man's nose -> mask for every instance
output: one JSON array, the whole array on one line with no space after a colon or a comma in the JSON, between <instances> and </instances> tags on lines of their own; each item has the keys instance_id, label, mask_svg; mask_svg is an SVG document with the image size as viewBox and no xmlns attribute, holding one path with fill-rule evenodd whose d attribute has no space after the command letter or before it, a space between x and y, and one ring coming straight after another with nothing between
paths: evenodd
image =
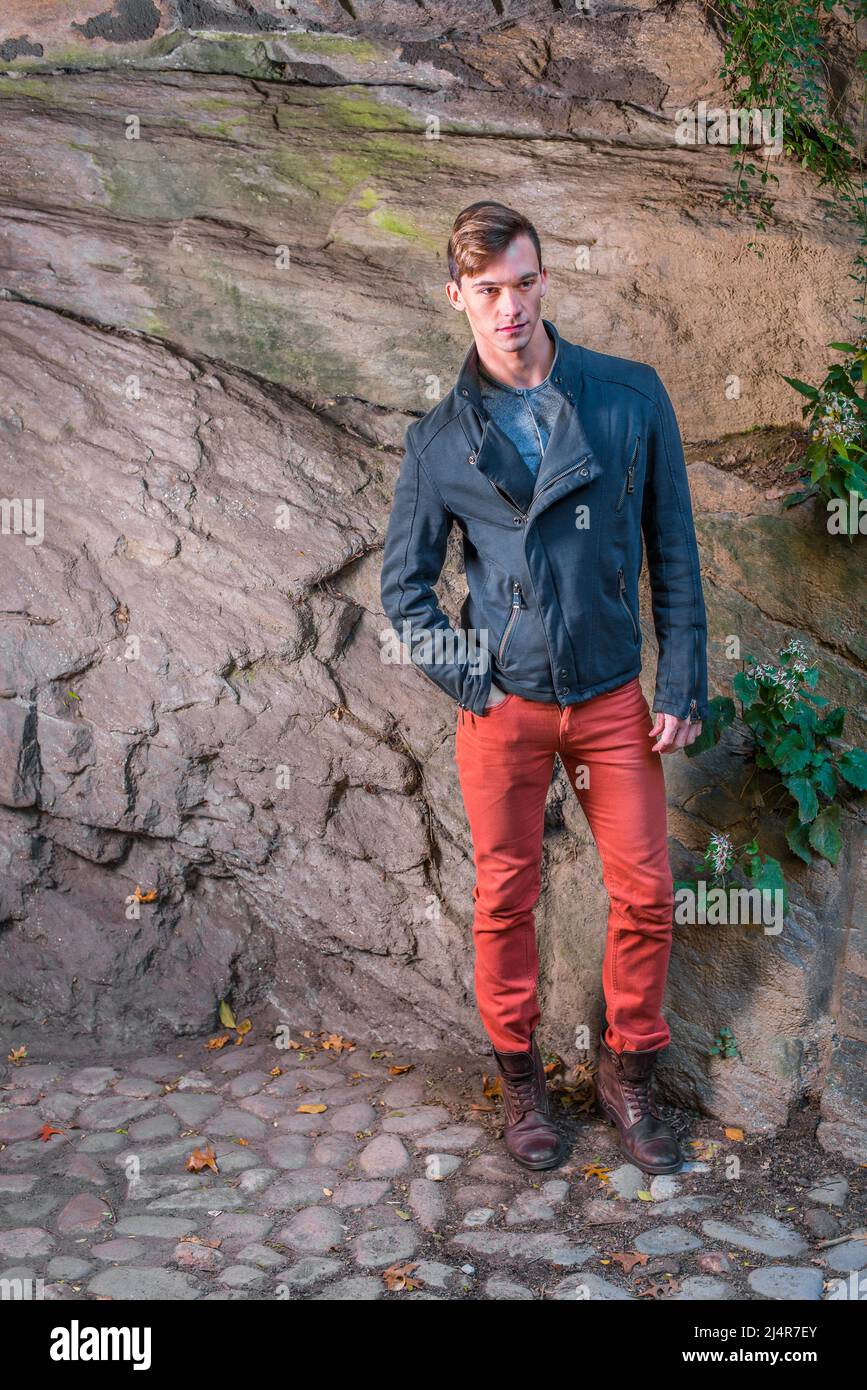
<instances>
[{"instance_id":1,"label":"man's nose","mask_svg":"<svg viewBox=\"0 0 867 1390\"><path fill-rule=\"evenodd\" d=\"M501 301L501 305L505 312L506 318L513 318L519 316L521 309L521 302L520 297L517 291L506 288L503 293Z\"/></svg>"}]
</instances>

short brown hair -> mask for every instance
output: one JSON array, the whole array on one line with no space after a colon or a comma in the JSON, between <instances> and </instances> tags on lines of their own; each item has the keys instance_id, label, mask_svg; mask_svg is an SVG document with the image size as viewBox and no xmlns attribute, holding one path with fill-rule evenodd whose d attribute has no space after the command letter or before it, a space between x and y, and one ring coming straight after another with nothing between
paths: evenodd
<instances>
[{"instance_id":1,"label":"short brown hair","mask_svg":"<svg viewBox=\"0 0 867 1390\"><path fill-rule=\"evenodd\" d=\"M448 244L448 263L452 280L459 284L463 274L474 275L480 272L490 259L502 253L517 236L524 234L529 236L536 250L540 271L542 267L541 245L535 227L524 215L497 202L484 200L472 204L462 210L456 218Z\"/></svg>"}]
</instances>

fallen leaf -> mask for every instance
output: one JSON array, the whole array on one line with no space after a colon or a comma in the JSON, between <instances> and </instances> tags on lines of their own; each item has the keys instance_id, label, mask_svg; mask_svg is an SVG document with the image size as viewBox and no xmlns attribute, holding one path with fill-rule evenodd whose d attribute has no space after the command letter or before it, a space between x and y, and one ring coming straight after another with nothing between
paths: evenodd
<instances>
[{"instance_id":1,"label":"fallen leaf","mask_svg":"<svg viewBox=\"0 0 867 1390\"><path fill-rule=\"evenodd\" d=\"M222 1049L231 1039L231 1034L223 1034L210 1039L206 1042L206 1049L211 1050Z\"/></svg>"},{"instance_id":2,"label":"fallen leaf","mask_svg":"<svg viewBox=\"0 0 867 1390\"><path fill-rule=\"evenodd\" d=\"M207 1145L204 1150L194 1149L192 1153L187 1160L185 1167L190 1171L199 1172L207 1167L215 1173L219 1173L216 1161L215 1151L211 1145Z\"/></svg>"},{"instance_id":3,"label":"fallen leaf","mask_svg":"<svg viewBox=\"0 0 867 1390\"><path fill-rule=\"evenodd\" d=\"M46 1121L43 1125L40 1132L40 1140L46 1142L52 1134L61 1134L65 1132L61 1129L52 1127Z\"/></svg>"},{"instance_id":4,"label":"fallen leaf","mask_svg":"<svg viewBox=\"0 0 867 1390\"><path fill-rule=\"evenodd\" d=\"M26 1057L27 1053L26 1045L23 1045L18 1048L12 1048L7 1058L8 1061L12 1063L18 1063Z\"/></svg>"},{"instance_id":5,"label":"fallen leaf","mask_svg":"<svg viewBox=\"0 0 867 1390\"><path fill-rule=\"evenodd\" d=\"M302 1104L296 1108L296 1113L309 1114L319 1114L325 1112L328 1107L324 1104L320 1103L318 1104Z\"/></svg>"},{"instance_id":6,"label":"fallen leaf","mask_svg":"<svg viewBox=\"0 0 867 1390\"><path fill-rule=\"evenodd\" d=\"M225 1027L236 1029L236 1022L234 1014L231 1008L225 1000L221 1000L219 1008L219 1017L221 1024Z\"/></svg>"},{"instance_id":7,"label":"fallen leaf","mask_svg":"<svg viewBox=\"0 0 867 1390\"><path fill-rule=\"evenodd\" d=\"M136 885L134 892L132 895L133 899L141 903L148 903L156 900L157 894L157 890L152 890L147 893L143 893L140 885Z\"/></svg>"},{"instance_id":8,"label":"fallen leaf","mask_svg":"<svg viewBox=\"0 0 867 1390\"><path fill-rule=\"evenodd\" d=\"M623 1252L612 1252L610 1259L620 1262L624 1274L629 1275L636 1265L645 1265L648 1259L647 1253Z\"/></svg>"},{"instance_id":9,"label":"fallen leaf","mask_svg":"<svg viewBox=\"0 0 867 1390\"><path fill-rule=\"evenodd\" d=\"M389 1292L404 1289L411 1290L425 1287L424 1282L420 1279L413 1279L409 1277L411 1272L417 1267L417 1263L406 1263L402 1265L395 1264L382 1271L382 1276Z\"/></svg>"},{"instance_id":10,"label":"fallen leaf","mask_svg":"<svg viewBox=\"0 0 867 1390\"><path fill-rule=\"evenodd\" d=\"M726 1137L734 1141L742 1141L744 1138L744 1132L741 1128L726 1128L724 1132Z\"/></svg>"},{"instance_id":11,"label":"fallen leaf","mask_svg":"<svg viewBox=\"0 0 867 1390\"><path fill-rule=\"evenodd\" d=\"M415 1069L415 1064L396 1064L389 1067L388 1071L390 1075L401 1075Z\"/></svg>"}]
</instances>

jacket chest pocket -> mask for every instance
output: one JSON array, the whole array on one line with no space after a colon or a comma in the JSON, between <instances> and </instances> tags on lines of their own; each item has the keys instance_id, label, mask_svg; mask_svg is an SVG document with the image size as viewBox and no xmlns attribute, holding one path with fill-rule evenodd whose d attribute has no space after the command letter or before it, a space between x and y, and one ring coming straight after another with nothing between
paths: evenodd
<instances>
[{"instance_id":1,"label":"jacket chest pocket","mask_svg":"<svg viewBox=\"0 0 867 1390\"><path fill-rule=\"evenodd\" d=\"M638 464L641 441L641 435L636 435L630 454L629 461L623 474L618 497L614 508L615 514L622 511L630 496L635 490L635 475Z\"/></svg>"}]
</instances>

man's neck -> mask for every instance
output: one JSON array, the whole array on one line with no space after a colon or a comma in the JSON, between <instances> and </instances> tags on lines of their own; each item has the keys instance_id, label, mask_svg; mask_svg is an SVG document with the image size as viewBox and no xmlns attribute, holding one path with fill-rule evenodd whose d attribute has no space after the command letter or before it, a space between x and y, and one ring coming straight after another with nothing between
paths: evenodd
<instances>
[{"instance_id":1,"label":"man's neck","mask_svg":"<svg viewBox=\"0 0 867 1390\"><path fill-rule=\"evenodd\" d=\"M484 351L476 344L480 365L491 378L514 388L527 389L540 384L548 376L555 356L556 348L540 316L530 340L522 350L511 353L499 351L485 343Z\"/></svg>"}]
</instances>

